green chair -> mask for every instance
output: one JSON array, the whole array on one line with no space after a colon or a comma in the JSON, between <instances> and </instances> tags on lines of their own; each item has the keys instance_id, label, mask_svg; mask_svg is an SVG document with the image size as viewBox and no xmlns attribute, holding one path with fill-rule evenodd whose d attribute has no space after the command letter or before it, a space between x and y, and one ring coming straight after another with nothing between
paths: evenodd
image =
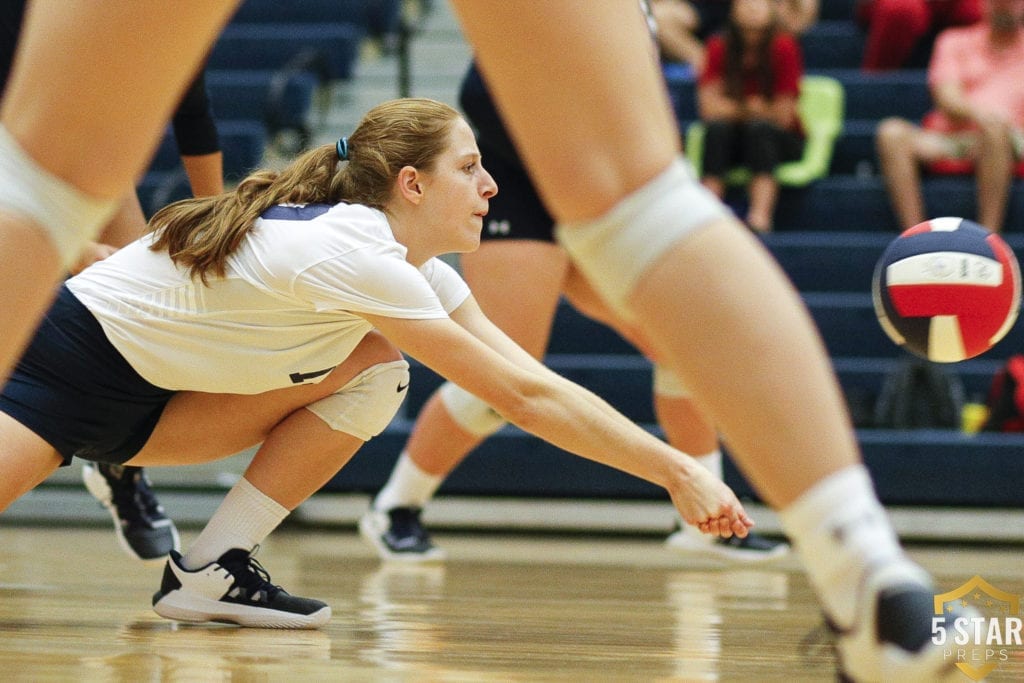
<instances>
[{"instance_id":1,"label":"green chair","mask_svg":"<svg viewBox=\"0 0 1024 683\"><path fill-rule=\"evenodd\" d=\"M776 169L775 175L781 185L795 187L804 186L827 175L832 157L835 141L842 131L845 112L845 94L842 84L834 78L820 75L806 75L801 78L798 108L806 135L804 153L801 159L781 164ZM705 129L703 123L695 122L688 127L686 134L686 153L697 172L701 174ZM751 174L748 169L741 167L730 170L724 179L728 185L744 185L750 182Z\"/></svg>"}]
</instances>

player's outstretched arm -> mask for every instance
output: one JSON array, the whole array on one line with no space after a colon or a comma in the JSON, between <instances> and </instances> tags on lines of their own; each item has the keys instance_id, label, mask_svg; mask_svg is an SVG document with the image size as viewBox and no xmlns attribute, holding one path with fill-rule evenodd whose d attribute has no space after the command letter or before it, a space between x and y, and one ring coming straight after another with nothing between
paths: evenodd
<instances>
[{"instance_id":1,"label":"player's outstretched arm","mask_svg":"<svg viewBox=\"0 0 1024 683\"><path fill-rule=\"evenodd\" d=\"M453 319L411 320L365 316L394 344L446 378L482 399L513 424L567 451L637 476L667 489L683 520L700 528L703 532L721 536L744 535L753 524L733 492L690 457L671 447L627 419L591 392L553 373L516 346L496 327L487 322L471 298L453 314Z\"/></svg>"}]
</instances>

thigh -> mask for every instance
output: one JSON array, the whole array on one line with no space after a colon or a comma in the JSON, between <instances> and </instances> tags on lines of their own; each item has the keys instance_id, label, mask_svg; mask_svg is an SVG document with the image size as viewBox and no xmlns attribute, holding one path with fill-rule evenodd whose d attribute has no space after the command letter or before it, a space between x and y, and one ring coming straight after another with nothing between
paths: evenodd
<instances>
[{"instance_id":1,"label":"thigh","mask_svg":"<svg viewBox=\"0 0 1024 683\"><path fill-rule=\"evenodd\" d=\"M0 412L0 471L4 472L0 480L0 511L5 510L13 501L39 484L63 463L63 458L54 448L28 428L7 414Z\"/></svg>"},{"instance_id":2,"label":"thigh","mask_svg":"<svg viewBox=\"0 0 1024 683\"><path fill-rule=\"evenodd\" d=\"M319 383L289 387L252 395L179 392L169 401L145 446L126 464L151 466L194 464L227 457L262 442L273 428L290 414L335 392L363 370L376 364L401 359L401 353L377 332L370 332L351 354Z\"/></svg>"},{"instance_id":3,"label":"thigh","mask_svg":"<svg viewBox=\"0 0 1024 683\"><path fill-rule=\"evenodd\" d=\"M582 12L580 3L546 2L505 3L453 0L453 4L506 122L550 210L559 222L573 222L595 218L666 169L681 152L678 126L652 46L648 28L636 1L588 3Z\"/></svg>"},{"instance_id":4,"label":"thigh","mask_svg":"<svg viewBox=\"0 0 1024 683\"><path fill-rule=\"evenodd\" d=\"M496 240L484 242L476 252L462 255L462 273L486 316L527 351L538 358L543 356L548 344L555 314L568 269L568 257L561 247L553 243L528 239L524 240Z\"/></svg>"},{"instance_id":5,"label":"thigh","mask_svg":"<svg viewBox=\"0 0 1024 683\"><path fill-rule=\"evenodd\" d=\"M44 168L95 197L118 197L142 171L177 100L221 28L237 5L237 0L222 0L188 3L141 3L120 1L68 3L61 0L36 0L28 5L19 40L17 57L3 101L3 121L10 131ZM137 67L120 69L113 78L110 65L133 64ZM54 49L60 45L75 45L75 50ZM82 152L103 150L100 156ZM124 104L126 92L131 105Z\"/></svg>"}]
</instances>

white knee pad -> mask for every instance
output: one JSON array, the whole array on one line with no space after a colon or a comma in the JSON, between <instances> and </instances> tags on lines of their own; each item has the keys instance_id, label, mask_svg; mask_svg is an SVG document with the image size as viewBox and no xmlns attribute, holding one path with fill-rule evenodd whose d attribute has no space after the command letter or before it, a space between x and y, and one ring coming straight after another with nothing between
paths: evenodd
<instances>
[{"instance_id":1,"label":"white knee pad","mask_svg":"<svg viewBox=\"0 0 1024 683\"><path fill-rule=\"evenodd\" d=\"M366 442L384 430L392 420L406 395L409 382L409 365L404 359L375 365L363 371L335 393L305 407L335 430L355 436Z\"/></svg>"},{"instance_id":2,"label":"white knee pad","mask_svg":"<svg viewBox=\"0 0 1024 683\"><path fill-rule=\"evenodd\" d=\"M53 175L39 165L27 154L5 128L0 125L0 211L15 213L31 220L43 229L58 252L62 265L68 267L76 263L85 245L100 232L117 208L120 198L106 200L91 197L65 181Z\"/></svg>"},{"instance_id":3,"label":"white knee pad","mask_svg":"<svg viewBox=\"0 0 1024 683\"><path fill-rule=\"evenodd\" d=\"M656 395L667 398L687 398L692 395L679 376L672 370L663 366L658 363L654 363L652 371L653 379L652 383L653 387L653 391Z\"/></svg>"},{"instance_id":4,"label":"white knee pad","mask_svg":"<svg viewBox=\"0 0 1024 683\"><path fill-rule=\"evenodd\" d=\"M462 428L469 433L479 437L487 437L499 430L507 422L487 404L472 394L451 382L445 382L438 391L440 398L452 419Z\"/></svg>"},{"instance_id":5,"label":"white knee pad","mask_svg":"<svg viewBox=\"0 0 1024 683\"><path fill-rule=\"evenodd\" d=\"M718 198L699 183L687 161L679 157L662 173L647 184L623 199L607 213L591 221L557 225L556 232L558 240L608 304L618 313L631 321L633 317L626 305L629 296L642 275L662 254L687 235L710 222L732 216L731 212Z\"/></svg>"}]
</instances>

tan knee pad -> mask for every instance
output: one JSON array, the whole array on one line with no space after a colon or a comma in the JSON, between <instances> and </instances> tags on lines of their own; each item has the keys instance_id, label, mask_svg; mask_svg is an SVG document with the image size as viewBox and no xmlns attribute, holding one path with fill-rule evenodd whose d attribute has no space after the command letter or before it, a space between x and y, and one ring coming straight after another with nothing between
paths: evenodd
<instances>
[{"instance_id":1,"label":"tan knee pad","mask_svg":"<svg viewBox=\"0 0 1024 683\"><path fill-rule=\"evenodd\" d=\"M439 390L439 396L452 419L465 431L479 437L487 437L499 430L507 421L480 399L451 382L445 382Z\"/></svg>"},{"instance_id":2,"label":"tan knee pad","mask_svg":"<svg viewBox=\"0 0 1024 683\"><path fill-rule=\"evenodd\" d=\"M616 312L632 321L633 316L627 305L628 298L643 274L660 256L693 231L713 221L732 216L730 210L699 182L687 161L679 157L662 173L647 184L623 199L607 213L591 221L557 225L556 232L558 240L602 297Z\"/></svg>"},{"instance_id":3,"label":"tan knee pad","mask_svg":"<svg viewBox=\"0 0 1024 683\"><path fill-rule=\"evenodd\" d=\"M308 405L307 409L318 417L334 430L353 435L366 442L384 430L394 417L406 395L409 382L409 366L405 359L374 365L360 373L335 393Z\"/></svg>"},{"instance_id":4,"label":"tan knee pad","mask_svg":"<svg viewBox=\"0 0 1024 683\"><path fill-rule=\"evenodd\" d=\"M88 195L69 183L55 176L39 165L22 148L4 127L0 125L0 209L18 214L31 220L45 232L58 253L63 266L68 267L76 263L85 245L99 233L118 207L120 199L99 199Z\"/></svg>"}]
</instances>

